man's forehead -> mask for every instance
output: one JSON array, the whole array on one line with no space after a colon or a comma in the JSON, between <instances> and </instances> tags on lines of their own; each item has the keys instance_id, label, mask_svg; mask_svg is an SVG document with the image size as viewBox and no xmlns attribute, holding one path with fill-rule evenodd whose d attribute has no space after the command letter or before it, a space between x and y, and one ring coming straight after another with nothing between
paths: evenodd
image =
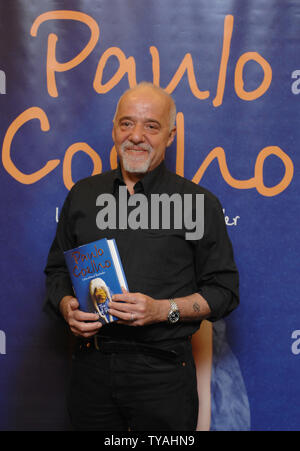
<instances>
[{"instance_id":1,"label":"man's forehead","mask_svg":"<svg viewBox=\"0 0 300 451\"><path fill-rule=\"evenodd\" d=\"M119 104L119 114L126 114L126 110L131 109L137 108L141 111L145 110L146 111L150 110L154 110L159 113L159 112L164 113L169 107L170 102L167 96L165 96L153 89L149 88L145 88L141 89L138 89L126 92L121 98Z\"/></svg>"}]
</instances>

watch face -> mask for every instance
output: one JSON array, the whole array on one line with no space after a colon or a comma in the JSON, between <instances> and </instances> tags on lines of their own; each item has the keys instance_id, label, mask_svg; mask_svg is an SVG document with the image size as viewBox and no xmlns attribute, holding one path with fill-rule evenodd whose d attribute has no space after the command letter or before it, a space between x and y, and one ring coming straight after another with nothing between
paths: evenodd
<instances>
[{"instance_id":1,"label":"watch face","mask_svg":"<svg viewBox=\"0 0 300 451\"><path fill-rule=\"evenodd\" d=\"M172 311L169 316L169 320L171 323L175 323L179 320L180 316L179 311Z\"/></svg>"}]
</instances>

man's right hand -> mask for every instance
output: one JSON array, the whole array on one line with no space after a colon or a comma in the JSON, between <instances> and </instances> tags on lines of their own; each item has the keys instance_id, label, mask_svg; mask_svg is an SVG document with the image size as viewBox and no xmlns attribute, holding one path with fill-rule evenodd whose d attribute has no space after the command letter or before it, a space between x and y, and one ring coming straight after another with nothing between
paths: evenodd
<instances>
[{"instance_id":1,"label":"man's right hand","mask_svg":"<svg viewBox=\"0 0 300 451\"><path fill-rule=\"evenodd\" d=\"M101 322L99 322L99 318L97 314L91 313L87 313L79 310L79 304L77 299L71 296L64 296L59 305L60 311L71 330L74 335L79 336L86 338L90 337L96 334L102 326Z\"/></svg>"}]
</instances>

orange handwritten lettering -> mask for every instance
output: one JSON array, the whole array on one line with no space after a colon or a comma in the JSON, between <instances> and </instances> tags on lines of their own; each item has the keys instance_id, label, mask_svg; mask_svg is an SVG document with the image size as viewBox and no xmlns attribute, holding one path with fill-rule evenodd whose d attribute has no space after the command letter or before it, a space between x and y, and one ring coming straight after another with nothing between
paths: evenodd
<instances>
[{"instance_id":1,"label":"orange handwritten lettering","mask_svg":"<svg viewBox=\"0 0 300 451\"><path fill-rule=\"evenodd\" d=\"M72 177L72 173L71 169L72 159L75 154L80 151L84 152L90 157L93 162L94 168L92 174L93 175L101 173L102 169L102 162L100 156L86 143L82 142L78 142L73 144L67 149L64 160L63 165L63 177L64 183L67 189L70 190L74 184Z\"/></svg>"},{"instance_id":2,"label":"orange handwritten lettering","mask_svg":"<svg viewBox=\"0 0 300 451\"><path fill-rule=\"evenodd\" d=\"M233 29L234 18L230 15L225 17L224 26L224 33L222 54L219 73L219 77L217 87L217 91L215 99L213 101L213 105L216 107L222 104L225 87L227 70L228 63L230 50L231 40Z\"/></svg>"},{"instance_id":3,"label":"orange handwritten lettering","mask_svg":"<svg viewBox=\"0 0 300 451\"><path fill-rule=\"evenodd\" d=\"M118 84L125 74L126 72L128 76L129 87L131 88L137 85L136 78L136 74L135 61L133 57L126 58L125 54L117 47L111 47L104 52L99 61L94 80L93 86L96 92L102 94L106 93ZM119 67L117 71L114 75L109 81L104 84L102 82L103 71L107 61L111 56L116 56L119 62Z\"/></svg>"},{"instance_id":4,"label":"orange handwritten lettering","mask_svg":"<svg viewBox=\"0 0 300 451\"><path fill-rule=\"evenodd\" d=\"M155 46L151 46L150 49L150 53L152 57L152 66L153 80L153 84L157 86L160 86L160 60L159 53L156 47Z\"/></svg>"},{"instance_id":5,"label":"orange handwritten lettering","mask_svg":"<svg viewBox=\"0 0 300 451\"><path fill-rule=\"evenodd\" d=\"M232 177L227 165L225 150L221 147L214 148L206 157L192 179L194 183L199 183L210 164L217 158L221 174L226 183L236 189L255 189L263 196L276 196L287 188L291 182L294 174L294 168L292 160L279 146L269 146L260 151L255 162L254 176L246 180L242 180ZM82 63L94 49L99 39L100 31L96 21L90 16L79 11L62 10L46 12L37 17L32 26L31 31L31 36L37 36L37 32L41 24L49 20L71 20L81 22L88 26L90 33L89 41L81 51L72 59L63 63L58 62L56 57L57 35L51 32L48 37L47 60L47 89L50 96L57 98L56 73L70 70ZM239 57L235 67L234 88L238 97L246 101L252 101L264 95L269 88L272 80L272 69L269 63L257 52L246 52ZM50 127L47 115L43 110L37 107L33 107L26 110L11 123L4 137L2 149L2 160L5 170L20 183L27 184L35 183L59 166L60 160L56 159L50 160L39 170L30 174L25 174L16 167L11 158L11 147L15 135L26 122L38 118L42 132L49 131ZM127 73L129 87L136 87L136 62L133 56L127 57L119 47L110 47L103 53L98 63L93 83L94 90L100 94L105 94L114 88ZM226 15L224 22L223 43L216 94L212 102L214 107L220 106L223 102L233 29L234 19L233 15ZM186 53L172 78L164 90L171 94L177 87L186 73L191 92L197 99L204 100L210 96L210 90L200 90L196 80L192 55ZM93 162L93 175L102 172L102 162L100 157L87 143L81 142L71 145L66 151L63 163L63 180L67 189L71 189L74 184L72 177L72 159L77 152L81 151L87 154ZM270 187L265 186L263 175L265 161L271 154L280 159L284 166L284 173L279 183ZM184 177L184 160L185 146L184 115L180 111L176 118L177 131L176 158L176 173ZM244 90L244 68L248 61L254 61L260 66L263 72L263 79L257 88L250 91ZM152 60L153 84L160 86L160 56L158 50L155 46L150 46L150 53ZM103 83L103 72L111 57L117 58L119 67L109 80ZM113 146L110 152L110 164L112 169L117 168L117 152Z\"/></svg>"},{"instance_id":6,"label":"orange handwritten lettering","mask_svg":"<svg viewBox=\"0 0 300 451\"><path fill-rule=\"evenodd\" d=\"M272 70L270 65L261 55L256 52L247 52L240 57L236 65L235 74L235 78L234 82L236 94L242 99L247 101L251 101L256 99L262 96L268 89L271 83L272 77ZM264 77L262 82L259 87L252 91L245 91L244 89L243 70L246 63L251 60L256 61L262 68L264 72Z\"/></svg>"},{"instance_id":7,"label":"orange handwritten lettering","mask_svg":"<svg viewBox=\"0 0 300 451\"><path fill-rule=\"evenodd\" d=\"M209 91L201 91L199 90L195 76L193 62L191 54L187 53L184 57L179 67L167 87L165 88L166 92L171 93L173 92L179 83L186 70L187 72L188 80L191 91L196 98L203 100L209 98Z\"/></svg>"},{"instance_id":8,"label":"orange handwritten lettering","mask_svg":"<svg viewBox=\"0 0 300 451\"><path fill-rule=\"evenodd\" d=\"M286 153L284 153L278 146L271 146L262 149L257 158L255 166L255 176L247 180L239 180L232 177L228 169L226 161L226 157L224 149L221 147L214 148L208 155L194 176L192 181L198 184L202 178L206 170L212 161L216 158L218 161L220 170L224 180L232 187L238 189L247 189L256 188L261 195L268 197L274 196L285 190L290 183L293 177L294 168L291 160ZM272 187L266 187L263 182L263 167L265 159L271 154L276 155L281 160L285 167L285 174L279 183Z\"/></svg>"},{"instance_id":9,"label":"orange handwritten lettering","mask_svg":"<svg viewBox=\"0 0 300 451\"><path fill-rule=\"evenodd\" d=\"M111 169L116 169L118 164L117 156L117 152L115 146L113 146L110 153L110 163Z\"/></svg>"},{"instance_id":10,"label":"orange handwritten lettering","mask_svg":"<svg viewBox=\"0 0 300 451\"><path fill-rule=\"evenodd\" d=\"M18 130L27 122L34 119L38 119L40 122L41 130L44 132L49 131L50 127L47 116L43 110L37 107L31 107L19 115L11 124L8 129L4 138L2 150L2 158L3 166L10 175L19 182L23 184L33 184L44 177L60 164L60 160L49 160L43 168L30 174L25 174L18 169L14 164L11 158L11 145L14 137Z\"/></svg>"},{"instance_id":11,"label":"orange handwritten lettering","mask_svg":"<svg viewBox=\"0 0 300 451\"><path fill-rule=\"evenodd\" d=\"M179 112L176 117L177 135L177 144L176 165L176 173L181 176L184 176L184 117L183 113Z\"/></svg>"},{"instance_id":12,"label":"orange handwritten lettering","mask_svg":"<svg viewBox=\"0 0 300 451\"><path fill-rule=\"evenodd\" d=\"M293 163L289 156L278 146L268 146L261 150L257 158L255 166L255 170L256 188L259 193L263 195L268 197L275 196L282 192L288 187L292 180L294 172L294 168ZM265 187L263 180L263 168L266 158L271 155L276 155L281 161L285 168L285 172L284 176L280 182L276 186L272 187Z\"/></svg>"},{"instance_id":13,"label":"orange handwritten lettering","mask_svg":"<svg viewBox=\"0 0 300 451\"><path fill-rule=\"evenodd\" d=\"M78 11L64 10L55 10L44 13L37 17L33 24L30 32L32 36L36 37L39 26L44 22L48 20L75 20L84 23L89 27L91 34L89 42L79 54L70 61L63 63L59 63L56 58L56 45L59 37L53 33L50 34L48 38L47 63L47 86L49 95L53 97L58 97L58 93L56 84L55 73L68 71L78 65L87 58L88 55L92 52L98 41L100 33L97 22L90 16L84 13Z\"/></svg>"}]
</instances>

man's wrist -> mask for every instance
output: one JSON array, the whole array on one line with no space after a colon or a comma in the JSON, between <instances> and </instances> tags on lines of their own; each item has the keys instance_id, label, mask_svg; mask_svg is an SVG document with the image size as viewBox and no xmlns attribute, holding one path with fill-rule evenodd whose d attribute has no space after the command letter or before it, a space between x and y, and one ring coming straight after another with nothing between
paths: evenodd
<instances>
[{"instance_id":1,"label":"man's wrist","mask_svg":"<svg viewBox=\"0 0 300 451\"><path fill-rule=\"evenodd\" d=\"M159 303L158 318L158 322L167 322L168 320L168 315L170 308L170 303L168 299L163 299L158 301Z\"/></svg>"},{"instance_id":2,"label":"man's wrist","mask_svg":"<svg viewBox=\"0 0 300 451\"><path fill-rule=\"evenodd\" d=\"M74 298L74 296L68 295L67 295L63 297L59 303L59 310L63 317L66 319L67 306L68 306L70 300Z\"/></svg>"}]
</instances>

